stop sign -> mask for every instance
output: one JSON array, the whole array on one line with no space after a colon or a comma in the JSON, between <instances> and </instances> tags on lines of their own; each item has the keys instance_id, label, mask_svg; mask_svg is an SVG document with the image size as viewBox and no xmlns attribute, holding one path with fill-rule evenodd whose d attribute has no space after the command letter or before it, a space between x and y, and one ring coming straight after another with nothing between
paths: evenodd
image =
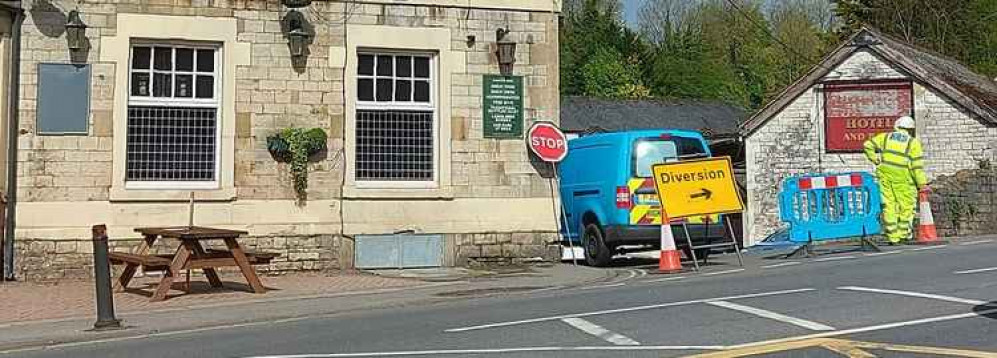
<instances>
[{"instance_id":1,"label":"stop sign","mask_svg":"<svg viewBox=\"0 0 997 358\"><path fill-rule=\"evenodd\" d=\"M546 162L560 162L567 154L567 139L557 126L549 122L536 122L529 130L527 134L527 144L533 153Z\"/></svg>"}]
</instances>

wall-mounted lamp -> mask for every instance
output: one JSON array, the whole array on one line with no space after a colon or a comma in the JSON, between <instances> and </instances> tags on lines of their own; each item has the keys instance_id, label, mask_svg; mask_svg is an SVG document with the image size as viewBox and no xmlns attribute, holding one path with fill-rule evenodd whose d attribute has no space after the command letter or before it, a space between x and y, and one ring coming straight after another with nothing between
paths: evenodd
<instances>
[{"instance_id":1,"label":"wall-mounted lamp","mask_svg":"<svg viewBox=\"0 0 997 358\"><path fill-rule=\"evenodd\" d=\"M498 61L501 74L507 76L513 74L513 67L515 60L516 43L508 38L509 30L507 29L500 28L496 30L497 48L496 54Z\"/></svg>"},{"instance_id":2,"label":"wall-mounted lamp","mask_svg":"<svg viewBox=\"0 0 997 358\"><path fill-rule=\"evenodd\" d=\"M282 2L286 7L291 8L301 8L309 6L312 2L312 0L283 0Z\"/></svg>"},{"instance_id":3,"label":"wall-mounted lamp","mask_svg":"<svg viewBox=\"0 0 997 358\"><path fill-rule=\"evenodd\" d=\"M76 9L69 12L65 26L68 48L72 51L77 51L85 49L87 40L85 30L86 32L87 25L82 20L78 11Z\"/></svg>"},{"instance_id":4,"label":"wall-mounted lamp","mask_svg":"<svg viewBox=\"0 0 997 358\"><path fill-rule=\"evenodd\" d=\"M287 14L287 35L289 43L291 57L299 58L305 56L310 35L306 30L304 26L304 18L300 12L292 11Z\"/></svg>"}]
</instances>

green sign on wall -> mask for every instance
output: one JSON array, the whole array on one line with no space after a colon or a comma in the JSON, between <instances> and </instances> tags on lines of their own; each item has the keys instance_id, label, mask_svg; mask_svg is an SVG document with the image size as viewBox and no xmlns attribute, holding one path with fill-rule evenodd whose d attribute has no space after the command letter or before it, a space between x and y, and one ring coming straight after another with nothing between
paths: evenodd
<instances>
[{"instance_id":1,"label":"green sign on wall","mask_svg":"<svg viewBox=\"0 0 997 358\"><path fill-rule=\"evenodd\" d=\"M485 138L522 138L523 130L523 77L517 76L483 75L483 129Z\"/></svg>"}]
</instances>

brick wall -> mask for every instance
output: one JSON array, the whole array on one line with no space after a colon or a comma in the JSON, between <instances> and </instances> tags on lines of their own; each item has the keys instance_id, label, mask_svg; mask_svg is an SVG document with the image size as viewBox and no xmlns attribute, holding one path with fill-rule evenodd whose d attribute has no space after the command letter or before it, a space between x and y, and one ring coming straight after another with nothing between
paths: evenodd
<instances>
[{"instance_id":1,"label":"brick wall","mask_svg":"<svg viewBox=\"0 0 997 358\"><path fill-rule=\"evenodd\" d=\"M748 163L748 210L746 224L747 242L757 242L784 226L779 217L777 196L784 178L800 174L821 172L874 171L873 167L861 153L836 154L824 152L824 136L823 93L819 85L807 90L746 139L746 152ZM997 132L997 127L986 126L964 109L915 80L914 85L914 105L918 128L917 133L924 146L926 171L930 180L941 175L952 174L958 170L976 167L976 158L993 157L993 139ZM829 73L823 80L902 79L909 78L904 72L868 51L859 51Z\"/></svg>"}]
</instances>

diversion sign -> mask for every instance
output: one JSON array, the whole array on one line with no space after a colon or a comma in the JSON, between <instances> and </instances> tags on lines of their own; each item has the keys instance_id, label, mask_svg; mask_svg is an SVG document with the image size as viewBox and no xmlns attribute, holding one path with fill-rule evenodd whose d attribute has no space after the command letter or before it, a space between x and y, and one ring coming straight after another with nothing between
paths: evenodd
<instances>
[{"instance_id":1,"label":"diversion sign","mask_svg":"<svg viewBox=\"0 0 997 358\"><path fill-rule=\"evenodd\" d=\"M669 218L676 218L703 215L738 212L743 211L743 205L733 179L731 162L729 157L714 158L659 164L653 166L654 181L663 210Z\"/></svg>"}]
</instances>

